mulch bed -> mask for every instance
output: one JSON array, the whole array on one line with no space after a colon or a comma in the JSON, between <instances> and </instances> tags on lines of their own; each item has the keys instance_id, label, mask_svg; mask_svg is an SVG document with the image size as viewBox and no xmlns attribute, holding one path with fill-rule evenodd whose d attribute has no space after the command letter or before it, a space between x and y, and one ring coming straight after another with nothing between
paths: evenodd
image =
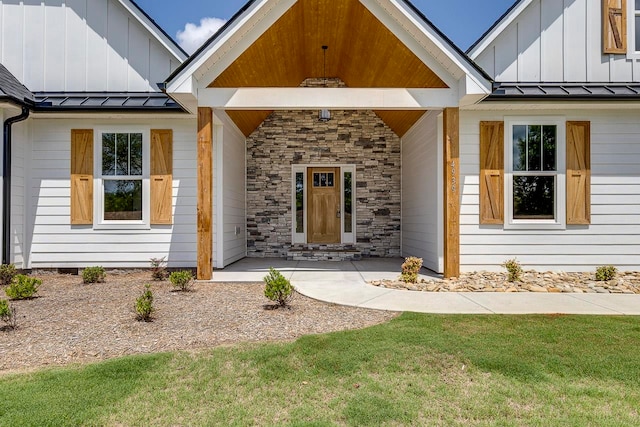
<instances>
[{"instance_id":1,"label":"mulch bed","mask_svg":"<svg viewBox=\"0 0 640 427\"><path fill-rule=\"evenodd\" d=\"M264 284L195 283L191 292L175 292L169 281L153 282L148 271L126 272L108 272L106 283L84 285L80 276L45 273L34 275L44 280L36 299L12 302L17 311L18 325L16 330L0 330L0 374L51 365L55 366L96 361L125 355L208 348L232 343L291 340L304 335L367 327L387 321L395 317L395 313L334 305L321 302L296 294L289 308L273 309L263 294ZM145 283L151 283L156 310L153 321L148 323L136 321L135 300L141 294ZM6 297L2 288L0 297Z\"/></svg>"}]
</instances>

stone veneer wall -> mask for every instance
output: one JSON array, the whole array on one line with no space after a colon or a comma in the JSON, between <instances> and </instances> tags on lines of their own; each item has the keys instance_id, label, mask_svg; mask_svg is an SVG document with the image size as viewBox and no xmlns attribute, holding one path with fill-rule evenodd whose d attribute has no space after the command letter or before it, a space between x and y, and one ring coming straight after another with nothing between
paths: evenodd
<instances>
[{"instance_id":1,"label":"stone veneer wall","mask_svg":"<svg viewBox=\"0 0 640 427\"><path fill-rule=\"evenodd\" d=\"M271 114L247 140L247 211L248 257L286 257L292 241L292 175L291 166L295 164L356 164L356 192L354 196L356 217L356 245L346 245L361 251L363 257L394 257L400 255L401 187L400 138L372 111L332 111L331 121L324 123L318 121L318 111L278 111ZM317 81L305 82L307 86L317 85Z\"/></svg>"}]
</instances>

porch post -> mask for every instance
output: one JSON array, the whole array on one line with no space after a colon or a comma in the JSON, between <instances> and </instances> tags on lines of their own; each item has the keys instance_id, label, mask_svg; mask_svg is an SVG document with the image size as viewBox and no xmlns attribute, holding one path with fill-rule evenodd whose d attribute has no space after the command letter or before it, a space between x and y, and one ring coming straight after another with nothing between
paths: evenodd
<instances>
[{"instance_id":1,"label":"porch post","mask_svg":"<svg viewBox=\"0 0 640 427\"><path fill-rule=\"evenodd\" d=\"M459 220L460 212L460 197L461 187L460 183L459 140L459 108L445 108L443 116L443 124L444 148L443 152L444 164L444 260L444 278L458 277L460 273L460 224Z\"/></svg>"},{"instance_id":2,"label":"porch post","mask_svg":"<svg viewBox=\"0 0 640 427\"><path fill-rule=\"evenodd\" d=\"M198 107L197 175L197 280L212 280L212 266L212 213L213 208L212 157L213 125L213 109Z\"/></svg>"}]
</instances>

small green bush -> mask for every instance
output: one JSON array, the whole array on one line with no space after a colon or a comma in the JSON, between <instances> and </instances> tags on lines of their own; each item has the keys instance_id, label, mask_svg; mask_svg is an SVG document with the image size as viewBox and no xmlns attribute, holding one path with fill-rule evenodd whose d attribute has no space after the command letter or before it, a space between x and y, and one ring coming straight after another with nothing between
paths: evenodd
<instances>
[{"instance_id":1,"label":"small green bush","mask_svg":"<svg viewBox=\"0 0 640 427\"><path fill-rule=\"evenodd\" d=\"M88 284L96 283L100 283L105 281L106 273L104 268L100 266L89 267L85 268L82 272L83 283Z\"/></svg>"},{"instance_id":2,"label":"small green bush","mask_svg":"<svg viewBox=\"0 0 640 427\"><path fill-rule=\"evenodd\" d=\"M171 273L169 277L170 281L174 287L181 291L189 291L191 286L193 282L193 276L191 272L192 271L184 270L182 271L176 271Z\"/></svg>"},{"instance_id":3,"label":"small green bush","mask_svg":"<svg viewBox=\"0 0 640 427\"><path fill-rule=\"evenodd\" d=\"M2 264L0 267L0 286L6 286L10 284L18 273L16 269L14 264Z\"/></svg>"},{"instance_id":4,"label":"small green bush","mask_svg":"<svg viewBox=\"0 0 640 427\"><path fill-rule=\"evenodd\" d=\"M162 257L160 258L150 258L152 278L153 280L160 281L167 279L167 264L166 257Z\"/></svg>"},{"instance_id":5,"label":"small green bush","mask_svg":"<svg viewBox=\"0 0 640 427\"><path fill-rule=\"evenodd\" d=\"M293 296L294 289L289 280L284 277L279 271L271 267L268 275L264 277L265 287L264 294L266 298L277 303L281 307L285 307L290 301Z\"/></svg>"},{"instance_id":6,"label":"small green bush","mask_svg":"<svg viewBox=\"0 0 640 427\"><path fill-rule=\"evenodd\" d=\"M406 283L417 283L418 277L419 272L422 267L423 263L423 259L415 257L408 257L402 265L402 271L400 280Z\"/></svg>"},{"instance_id":7,"label":"small green bush","mask_svg":"<svg viewBox=\"0 0 640 427\"><path fill-rule=\"evenodd\" d=\"M609 281L615 279L618 271L616 267L612 265L603 266L597 267L595 275L597 281Z\"/></svg>"},{"instance_id":8,"label":"small green bush","mask_svg":"<svg viewBox=\"0 0 640 427\"><path fill-rule=\"evenodd\" d=\"M13 329L17 328L17 319L15 307L14 307L6 300L0 300L0 320L6 323L8 328Z\"/></svg>"},{"instance_id":9,"label":"small green bush","mask_svg":"<svg viewBox=\"0 0 640 427\"><path fill-rule=\"evenodd\" d=\"M37 292L39 287L43 282L39 279L20 274L17 274L11 284L7 287L5 291L8 297L15 300L26 299L32 298Z\"/></svg>"},{"instance_id":10,"label":"small green bush","mask_svg":"<svg viewBox=\"0 0 640 427\"><path fill-rule=\"evenodd\" d=\"M502 265L507 270L508 274L508 282L517 282L521 281L521 276L523 271L521 266L515 257L514 259L509 260L505 261Z\"/></svg>"},{"instance_id":11,"label":"small green bush","mask_svg":"<svg viewBox=\"0 0 640 427\"><path fill-rule=\"evenodd\" d=\"M151 290L151 285L146 284L144 288L143 292L136 300L135 308L137 315L137 320L141 321L150 322L152 319L152 315L155 310L153 306L153 294Z\"/></svg>"}]
</instances>

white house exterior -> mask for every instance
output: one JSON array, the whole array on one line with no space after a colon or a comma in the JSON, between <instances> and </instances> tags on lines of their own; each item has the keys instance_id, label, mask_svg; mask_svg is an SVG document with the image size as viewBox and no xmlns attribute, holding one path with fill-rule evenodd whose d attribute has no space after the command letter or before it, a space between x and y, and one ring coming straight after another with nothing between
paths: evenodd
<instances>
[{"instance_id":1,"label":"white house exterior","mask_svg":"<svg viewBox=\"0 0 640 427\"><path fill-rule=\"evenodd\" d=\"M640 47L634 2L622 0L519 0L466 54L460 51L415 8L403 0L347 0L338 8L329 0L252 0L190 58L130 0L50 0L34 2L0 0L0 115L9 120L2 129L10 141L10 218L3 217L9 238L4 243L6 260L20 268L147 267L150 258L166 256L171 267L197 267L200 279L209 279L214 268L221 268L244 257L286 257L294 259L354 259L379 256L421 256L428 268L452 277L463 271L499 269L502 262L515 256L525 267L543 270L586 270L609 263L624 269L640 269Z\"/></svg>"}]
</instances>

